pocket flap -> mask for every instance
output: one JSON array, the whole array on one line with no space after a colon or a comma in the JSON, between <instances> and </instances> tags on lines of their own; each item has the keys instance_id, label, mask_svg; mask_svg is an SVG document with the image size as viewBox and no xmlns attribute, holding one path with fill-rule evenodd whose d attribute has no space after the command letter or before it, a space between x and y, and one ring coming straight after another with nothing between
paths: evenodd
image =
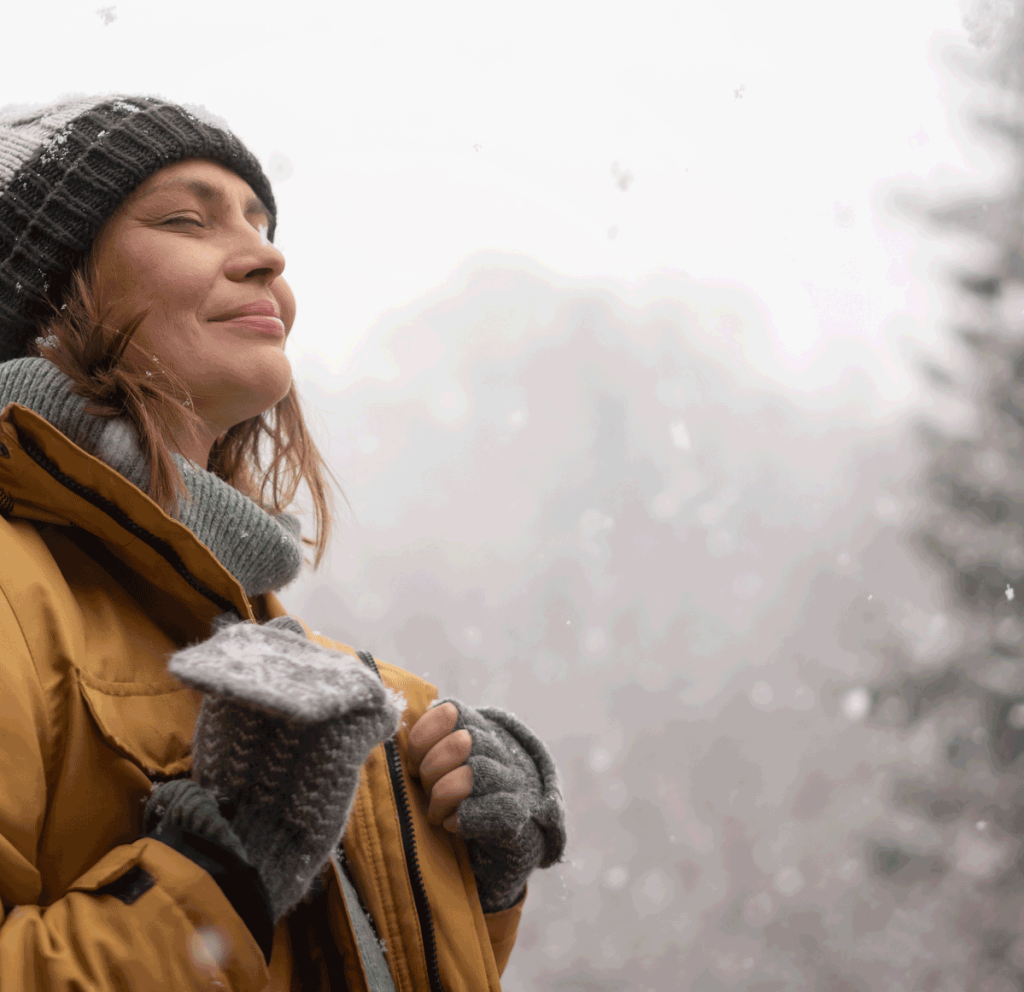
<instances>
[{"instance_id":1,"label":"pocket flap","mask_svg":"<svg viewBox=\"0 0 1024 992\"><path fill-rule=\"evenodd\" d=\"M84 873L69 887L68 891L93 892L125 876L135 868L141 856L141 852L135 848L121 846L111 851L92 867Z\"/></svg>"},{"instance_id":2,"label":"pocket flap","mask_svg":"<svg viewBox=\"0 0 1024 992\"><path fill-rule=\"evenodd\" d=\"M105 741L143 770L151 778L177 775L191 768L192 737L202 697L169 675L155 682L108 682L77 668L78 682L83 698Z\"/></svg>"}]
</instances>

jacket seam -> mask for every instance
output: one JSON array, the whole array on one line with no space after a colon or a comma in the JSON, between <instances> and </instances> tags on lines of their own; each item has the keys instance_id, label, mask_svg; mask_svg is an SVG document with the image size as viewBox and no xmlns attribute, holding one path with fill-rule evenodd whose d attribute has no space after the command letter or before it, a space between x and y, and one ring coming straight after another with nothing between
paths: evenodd
<instances>
[{"instance_id":1,"label":"jacket seam","mask_svg":"<svg viewBox=\"0 0 1024 992\"><path fill-rule=\"evenodd\" d=\"M137 696L153 697L188 691L181 683L170 677L164 682L109 681L101 679L74 664L74 670L80 681L89 688L107 696L119 698Z\"/></svg>"}]
</instances>

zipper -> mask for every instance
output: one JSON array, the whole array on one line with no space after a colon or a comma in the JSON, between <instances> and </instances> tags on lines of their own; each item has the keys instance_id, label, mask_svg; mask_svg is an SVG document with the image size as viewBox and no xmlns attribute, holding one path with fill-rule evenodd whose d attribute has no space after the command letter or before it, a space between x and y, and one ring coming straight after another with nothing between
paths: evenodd
<instances>
[{"instance_id":1,"label":"zipper","mask_svg":"<svg viewBox=\"0 0 1024 992\"><path fill-rule=\"evenodd\" d=\"M391 786L395 796L406 863L423 940L426 963L431 992L444 992L438 963L435 932L431 913L418 861L412 819L402 770L401 759L394 738L384 741L384 746ZM380 672L371 653L359 650L358 657L380 678Z\"/></svg>"}]
</instances>

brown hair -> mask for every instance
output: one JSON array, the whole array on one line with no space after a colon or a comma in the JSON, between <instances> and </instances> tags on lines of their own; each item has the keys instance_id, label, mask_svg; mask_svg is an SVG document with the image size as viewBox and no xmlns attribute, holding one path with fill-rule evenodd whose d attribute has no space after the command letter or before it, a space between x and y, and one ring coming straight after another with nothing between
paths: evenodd
<instances>
[{"instance_id":1,"label":"brown hair","mask_svg":"<svg viewBox=\"0 0 1024 992\"><path fill-rule=\"evenodd\" d=\"M114 306L99 298L96 262L89 260L75 270L62 301L29 350L33 355L46 357L72 380L72 390L87 401L87 413L104 418L126 417L134 428L151 471L147 495L172 515L180 498L191 498L171 454L169 439L190 442L198 437L202 420L192 408L187 388L179 377L156 361L131 339L149 312L117 316ZM315 541L303 536L303 544L316 550L314 567L319 567L329 542L334 514L328 479L341 490L308 431L293 383L287 395L268 411L237 424L214 442L206 468L274 514L290 508L301 484L306 483L312 500L316 529Z\"/></svg>"}]
</instances>

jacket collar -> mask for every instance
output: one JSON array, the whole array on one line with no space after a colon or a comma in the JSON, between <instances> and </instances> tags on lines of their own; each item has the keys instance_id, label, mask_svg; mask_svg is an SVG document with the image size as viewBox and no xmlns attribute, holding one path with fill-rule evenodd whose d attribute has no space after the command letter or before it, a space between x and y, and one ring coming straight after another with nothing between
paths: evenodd
<instances>
[{"instance_id":1,"label":"jacket collar","mask_svg":"<svg viewBox=\"0 0 1024 992\"><path fill-rule=\"evenodd\" d=\"M0 512L4 516L79 528L99 538L116 557L183 602L205 624L224 611L235 610L244 619L253 619L253 608L240 583L187 526L169 516L146 494L99 459L77 446L37 413L17 403L9 403L0 414Z\"/></svg>"}]
</instances>

